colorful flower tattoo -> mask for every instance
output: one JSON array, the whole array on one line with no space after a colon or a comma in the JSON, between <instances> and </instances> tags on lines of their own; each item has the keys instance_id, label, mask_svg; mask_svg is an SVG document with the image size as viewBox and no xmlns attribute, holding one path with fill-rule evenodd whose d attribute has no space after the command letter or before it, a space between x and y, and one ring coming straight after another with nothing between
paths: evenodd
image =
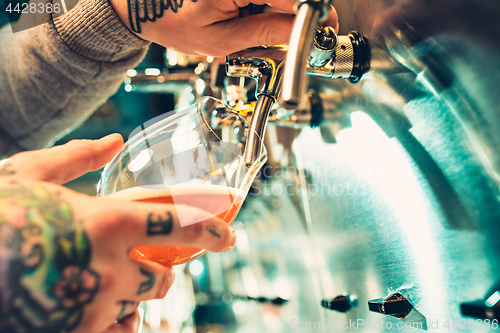
<instances>
[{"instance_id":1,"label":"colorful flower tattoo","mask_svg":"<svg viewBox=\"0 0 500 333\"><path fill-rule=\"evenodd\" d=\"M59 193L50 191L41 186L33 186L29 187L13 183L12 188L0 190L0 199L4 205L2 211L5 215L0 217L0 276L9 278L0 280L0 331L14 333L70 332L78 325L82 317L84 307L91 302L99 290L100 280L99 274L90 268L91 249L81 222L75 221L70 205L61 198ZM16 216L22 217L15 221L7 221L6 216L12 216L11 212L17 212Z\"/></svg>"},{"instance_id":2,"label":"colorful flower tattoo","mask_svg":"<svg viewBox=\"0 0 500 333\"><path fill-rule=\"evenodd\" d=\"M64 270L53 288L53 293L63 307L70 309L84 305L91 301L96 293L99 280L99 276L93 271L76 266L67 266Z\"/></svg>"}]
</instances>

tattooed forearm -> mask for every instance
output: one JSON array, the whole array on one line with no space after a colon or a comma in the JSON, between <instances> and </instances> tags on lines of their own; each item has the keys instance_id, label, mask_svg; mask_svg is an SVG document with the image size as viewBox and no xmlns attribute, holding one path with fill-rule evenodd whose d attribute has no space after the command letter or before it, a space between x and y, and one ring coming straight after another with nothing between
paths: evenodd
<instances>
[{"instance_id":1,"label":"tattooed forearm","mask_svg":"<svg viewBox=\"0 0 500 333\"><path fill-rule=\"evenodd\" d=\"M132 30L137 33L141 33L141 23L145 23L146 21L155 22L157 18L161 18L163 16L164 12L170 9L172 12L177 13L178 9L183 6L183 0L127 0L128 4L128 10L129 22ZM192 2L196 2L198 0L191 0Z\"/></svg>"},{"instance_id":2,"label":"tattooed forearm","mask_svg":"<svg viewBox=\"0 0 500 333\"><path fill-rule=\"evenodd\" d=\"M172 216L170 212L167 212L167 216L166 218L162 218L162 216L158 216L156 220L153 220L153 214L149 214L148 216L147 225L147 234L152 236L157 235L166 235L170 234L173 228L173 223Z\"/></svg>"},{"instance_id":3,"label":"tattooed forearm","mask_svg":"<svg viewBox=\"0 0 500 333\"><path fill-rule=\"evenodd\" d=\"M140 268L140 273L145 276L146 276L147 279L141 283L137 292L137 296L138 295L151 291L155 284L156 278L155 274L146 270L142 268Z\"/></svg>"},{"instance_id":4,"label":"tattooed forearm","mask_svg":"<svg viewBox=\"0 0 500 333\"><path fill-rule=\"evenodd\" d=\"M16 184L16 188L0 189L0 201L2 212L6 212L6 216L10 216L10 211L23 213L17 215L14 222L0 215L0 290L0 332L69 332L78 325L82 317L84 307L91 302L99 289L100 276L89 267L91 253L88 240L81 224L74 220L71 208L59 195L40 186L26 187Z\"/></svg>"}]
</instances>

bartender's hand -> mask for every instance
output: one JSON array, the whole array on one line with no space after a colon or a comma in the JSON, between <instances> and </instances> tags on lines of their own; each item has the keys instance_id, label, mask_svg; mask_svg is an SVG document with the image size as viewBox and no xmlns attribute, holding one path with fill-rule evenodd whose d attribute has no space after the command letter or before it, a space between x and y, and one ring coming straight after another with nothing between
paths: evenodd
<instances>
[{"instance_id":1,"label":"bartender's hand","mask_svg":"<svg viewBox=\"0 0 500 333\"><path fill-rule=\"evenodd\" d=\"M124 143L120 135L112 135L99 140L75 140L65 145L44 150L16 154L0 168L0 282L0 302L0 332L30 332L42 326L47 332L108 333L136 333L139 322L137 307L140 301L164 297L173 282L175 270L154 262L130 260L128 253L135 245L178 245L202 248L217 252L229 250L237 239L228 224L199 209L167 205L137 203L89 196L59 186L89 171L97 170L113 157ZM175 211L203 222L180 228Z\"/></svg>"},{"instance_id":2,"label":"bartender's hand","mask_svg":"<svg viewBox=\"0 0 500 333\"><path fill-rule=\"evenodd\" d=\"M294 13L293 7L295 0L159 0L110 0L111 5L128 28L142 38L186 54L195 54L215 56L223 56L250 47L264 45L274 45L289 42L294 16L289 13ZM276 12L243 17L239 18L239 9L246 6L251 2L257 5L267 4L286 13ZM338 29L337 13L332 7L328 19L322 23Z\"/></svg>"}]
</instances>

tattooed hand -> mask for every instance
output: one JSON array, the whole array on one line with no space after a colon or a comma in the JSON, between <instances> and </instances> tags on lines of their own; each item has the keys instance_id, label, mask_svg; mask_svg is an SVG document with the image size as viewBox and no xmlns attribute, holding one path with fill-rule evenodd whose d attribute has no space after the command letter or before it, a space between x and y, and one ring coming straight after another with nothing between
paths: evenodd
<instances>
[{"instance_id":1,"label":"tattooed hand","mask_svg":"<svg viewBox=\"0 0 500 333\"><path fill-rule=\"evenodd\" d=\"M111 5L128 28L142 38L186 54L197 54L215 56L223 56L250 47L264 45L273 45L289 42L294 16L287 13L294 13L293 6L296 0L263 0L251 1L257 5L268 4L281 12L265 13L251 16L241 17L239 9L250 4L250 0L126 0L110 0ZM329 18L323 23L338 28L337 15L332 7Z\"/></svg>"},{"instance_id":2,"label":"tattooed hand","mask_svg":"<svg viewBox=\"0 0 500 333\"><path fill-rule=\"evenodd\" d=\"M234 245L235 235L227 224L216 218L209 218L202 222L180 228L176 212L201 220L209 214L197 209L176 207L176 211L168 205L133 203L84 195L65 188L60 185L89 171L97 170L115 155L123 143L121 136L112 135L97 141L76 140L62 146L44 150L17 154L1 166L0 179L0 332L18 333L22 332L37 333L77 332L82 333L114 333L137 332L139 317L136 309L140 301L164 297L174 280L173 269L153 262L135 261L129 258L128 253L135 245L174 245L191 246L216 251L227 250ZM151 236L151 215L162 221L161 233L155 232Z\"/></svg>"}]
</instances>

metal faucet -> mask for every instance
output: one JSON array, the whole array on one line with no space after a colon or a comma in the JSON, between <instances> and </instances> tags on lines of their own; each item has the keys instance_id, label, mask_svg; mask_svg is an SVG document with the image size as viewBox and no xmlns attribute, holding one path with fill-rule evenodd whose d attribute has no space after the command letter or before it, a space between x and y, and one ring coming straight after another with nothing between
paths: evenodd
<instances>
[{"instance_id":1,"label":"metal faucet","mask_svg":"<svg viewBox=\"0 0 500 333\"><path fill-rule=\"evenodd\" d=\"M367 39L352 31L348 36L336 36L333 28L327 27L316 27L315 23L322 11L317 8L319 1L313 1L314 15L309 8L303 18L298 15L294 25L312 24L312 33L316 32L312 49L303 45L310 45L302 40L297 43L293 36L289 46L281 45L256 47L232 54L226 57L226 73L230 76L255 78L257 82L256 96L257 100L251 119L251 130L248 137L244 155L245 163L250 166L260 155L261 145L271 109L281 94L282 99L280 113L277 119L284 120L289 119L297 109L306 110L308 102L306 91L306 74L331 79L348 79L352 82L357 82L370 67L370 50ZM304 1L299 9L299 15L302 7L307 8L313 6ZM309 26L305 27L301 26L292 30L299 31L309 30ZM287 80L287 67L290 74ZM315 22L310 16L315 16Z\"/></svg>"},{"instance_id":2,"label":"metal faucet","mask_svg":"<svg viewBox=\"0 0 500 333\"><path fill-rule=\"evenodd\" d=\"M307 87L306 82L306 68L316 27L319 21L326 18L331 4L331 0L300 0L296 2L296 10L298 10L293 28L289 45L289 50L286 57L286 64L284 70L283 88L282 92L280 105L285 109L294 110L304 107L304 99Z\"/></svg>"},{"instance_id":3,"label":"metal faucet","mask_svg":"<svg viewBox=\"0 0 500 333\"><path fill-rule=\"evenodd\" d=\"M235 53L226 57L226 73L230 76L249 77L254 78L257 82L256 94L257 100L251 121L251 130L248 137L244 157L245 165L251 165L260 155L262 142L270 111L273 105L277 100L281 89L283 68L287 49L287 46L267 46L247 49L243 51Z\"/></svg>"}]
</instances>

